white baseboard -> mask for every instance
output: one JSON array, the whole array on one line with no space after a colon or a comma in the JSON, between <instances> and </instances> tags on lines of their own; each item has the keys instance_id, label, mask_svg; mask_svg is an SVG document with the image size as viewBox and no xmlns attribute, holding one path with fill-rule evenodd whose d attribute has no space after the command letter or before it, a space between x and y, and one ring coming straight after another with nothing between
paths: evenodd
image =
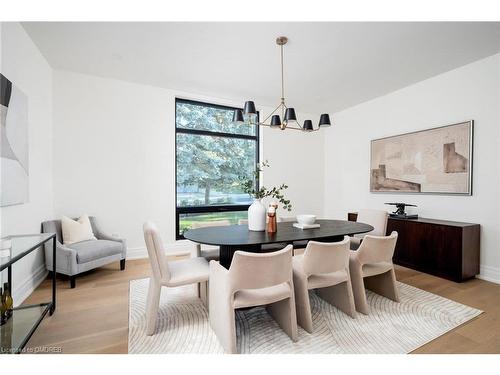
<instances>
[{"instance_id":1,"label":"white baseboard","mask_svg":"<svg viewBox=\"0 0 500 375\"><path fill-rule=\"evenodd\" d=\"M127 248L126 258L127 260L140 259L147 258L148 256L147 251L145 247L138 247L136 248Z\"/></svg>"},{"instance_id":2,"label":"white baseboard","mask_svg":"<svg viewBox=\"0 0 500 375\"><path fill-rule=\"evenodd\" d=\"M14 303L16 307L20 305L25 299L29 297L38 286L46 279L48 273L44 261L34 272L32 276L28 278L21 284L16 288L16 286L12 292Z\"/></svg>"},{"instance_id":3,"label":"white baseboard","mask_svg":"<svg viewBox=\"0 0 500 375\"><path fill-rule=\"evenodd\" d=\"M495 283L500 284L500 268L483 265L481 265L480 268L480 273L477 277L477 278Z\"/></svg>"}]
</instances>

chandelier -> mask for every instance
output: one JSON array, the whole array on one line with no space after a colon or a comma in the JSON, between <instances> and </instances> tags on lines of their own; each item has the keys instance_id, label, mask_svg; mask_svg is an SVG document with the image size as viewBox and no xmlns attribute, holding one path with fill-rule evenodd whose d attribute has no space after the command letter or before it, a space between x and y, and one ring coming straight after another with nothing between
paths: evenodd
<instances>
[{"instance_id":1,"label":"chandelier","mask_svg":"<svg viewBox=\"0 0 500 375\"><path fill-rule=\"evenodd\" d=\"M321 114L318 127L314 128L311 120L305 120L301 127L294 108L286 106L285 102L284 79L283 48L289 39L285 36L281 36L276 39L276 44L280 46L281 68L281 97L280 104L265 118L263 122L258 122L258 115L254 101L246 101L243 110L238 109L234 111L233 119L233 123L263 126L274 128L278 128L282 130L288 129L304 131L308 132L317 131L322 127L327 127L331 125L329 114Z\"/></svg>"}]
</instances>

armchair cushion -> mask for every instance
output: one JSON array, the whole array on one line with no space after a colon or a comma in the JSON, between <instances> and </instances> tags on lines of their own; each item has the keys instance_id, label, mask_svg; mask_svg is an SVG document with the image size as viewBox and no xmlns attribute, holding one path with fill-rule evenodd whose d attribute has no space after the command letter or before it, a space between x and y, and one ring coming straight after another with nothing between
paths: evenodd
<instances>
[{"instance_id":1,"label":"armchair cushion","mask_svg":"<svg viewBox=\"0 0 500 375\"><path fill-rule=\"evenodd\" d=\"M88 215L82 215L78 220L74 220L63 215L61 220L62 230L63 244L66 245L73 243L89 240L95 240L96 238L94 235L90 221Z\"/></svg>"},{"instance_id":2,"label":"armchair cushion","mask_svg":"<svg viewBox=\"0 0 500 375\"><path fill-rule=\"evenodd\" d=\"M74 250L78 253L76 255L77 263L80 264L99 259L109 256L117 254L121 254L123 249L122 243L117 241L103 240L89 240L67 245L67 247Z\"/></svg>"}]
</instances>

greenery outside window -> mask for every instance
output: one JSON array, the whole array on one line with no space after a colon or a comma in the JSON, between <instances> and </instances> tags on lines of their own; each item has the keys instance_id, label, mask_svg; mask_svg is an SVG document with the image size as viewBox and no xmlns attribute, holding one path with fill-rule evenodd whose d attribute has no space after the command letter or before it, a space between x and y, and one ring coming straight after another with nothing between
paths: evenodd
<instances>
[{"instance_id":1,"label":"greenery outside window","mask_svg":"<svg viewBox=\"0 0 500 375\"><path fill-rule=\"evenodd\" d=\"M246 219L248 206L252 203L251 197L243 191L242 178L252 177L259 155L259 127L242 124L234 124L232 121L235 108L231 107L176 98L176 239L182 239L184 231L190 228L193 222L205 221L227 220L232 224L237 224L240 219Z\"/></svg>"}]
</instances>

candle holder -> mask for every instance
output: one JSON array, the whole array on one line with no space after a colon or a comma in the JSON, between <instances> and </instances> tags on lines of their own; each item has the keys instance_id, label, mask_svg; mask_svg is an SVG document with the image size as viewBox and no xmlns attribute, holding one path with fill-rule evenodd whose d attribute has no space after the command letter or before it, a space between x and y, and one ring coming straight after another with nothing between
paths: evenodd
<instances>
[{"instance_id":1,"label":"candle holder","mask_svg":"<svg viewBox=\"0 0 500 375\"><path fill-rule=\"evenodd\" d=\"M277 219L276 214L277 208L277 204L273 203L269 205L269 208L267 214L268 215L267 230L268 233L275 233L277 230Z\"/></svg>"}]
</instances>

